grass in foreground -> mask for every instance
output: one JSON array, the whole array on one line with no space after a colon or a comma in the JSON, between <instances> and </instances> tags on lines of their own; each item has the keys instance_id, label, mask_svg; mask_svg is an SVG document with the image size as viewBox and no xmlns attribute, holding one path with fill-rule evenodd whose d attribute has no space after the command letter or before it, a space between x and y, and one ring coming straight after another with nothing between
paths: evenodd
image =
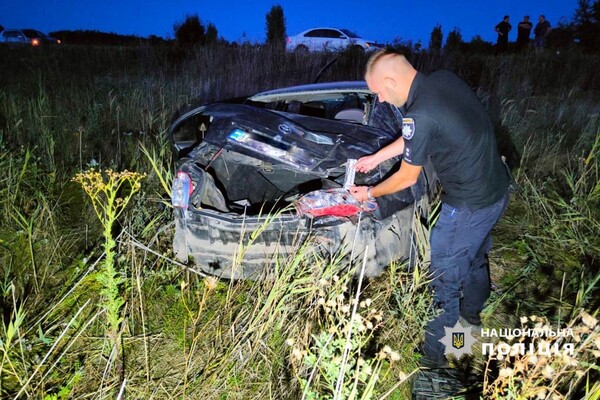
<instances>
[{"instance_id":1,"label":"grass in foreground","mask_svg":"<svg viewBox=\"0 0 600 400\"><path fill-rule=\"evenodd\" d=\"M90 50L81 63L66 67L71 56L82 59L74 48L65 53L48 54L55 68L39 68L49 63L25 53L18 58L0 58L3 63L30 63L0 88L0 286L2 301L0 397L52 399L79 398L117 398L121 392L132 398L272 398L333 397L343 389L360 397L407 399L406 377L417 367L415 351L430 311L423 277L394 266L380 278L364 282L356 303L357 282L337 264L303 249L291 260L278 260L272 278L259 282L224 282L202 278L170 261L170 247L169 212L162 203L169 184L170 154L164 138L172 108L197 96L206 101L219 94L228 97L287 84L310 82L330 55L278 63L278 57L245 48L216 54L201 50L180 63L151 58L151 54ZM492 111L496 111L522 161L514 172L520 188L498 228L492 262L497 289L485 313L487 327L520 327L520 317L535 315L555 327L571 326L586 330L576 361L559 358L537 363L530 358L473 361L490 398L524 398L531 394L598 398L597 332L599 272L598 131L597 97L594 93L594 59L575 54L557 58L550 55L517 59L473 58L458 66L464 76L471 77ZM102 165L149 173L147 180L115 227L118 274L122 279L121 369L104 356L110 352L99 281L102 229L79 187L70 181L73 175L93 159ZM360 79L363 60L347 58L344 73L328 75L330 79ZM566 73L539 74L542 64ZM350 351L346 354L347 326L353 326ZM356 304L359 321L348 317ZM291 64L304 67L289 74ZM226 72L218 69L219 64L231 66ZM523 382L524 373L535 379Z\"/></svg>"}]
</instances>

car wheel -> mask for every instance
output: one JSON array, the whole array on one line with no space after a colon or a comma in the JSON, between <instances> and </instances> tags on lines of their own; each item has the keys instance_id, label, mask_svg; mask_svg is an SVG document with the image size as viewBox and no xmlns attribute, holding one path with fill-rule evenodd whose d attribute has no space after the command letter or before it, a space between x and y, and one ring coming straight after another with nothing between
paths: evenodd
<instances>
[{"instance_id":1,"label":"car wheel","mask_svg":"<svg viewBox=\"0 0 600 400\"><path fill-rule=\"evenodd\" d=\"M309 50L307 46L300 44L302 45L298 45L295 49L295 52L298 53L308 53Z\"/></svg>"},{"instance_id":2,"label":"car wheel","mask_svg":"<svg viewBox=\"0 0 600 400\"><path fill-rule=\"evenodd\" d=\"M363 53L365 49L362 46L358 45L353 45L351 49L353 52L362 53Z\"/></svg>"}]
</instances>

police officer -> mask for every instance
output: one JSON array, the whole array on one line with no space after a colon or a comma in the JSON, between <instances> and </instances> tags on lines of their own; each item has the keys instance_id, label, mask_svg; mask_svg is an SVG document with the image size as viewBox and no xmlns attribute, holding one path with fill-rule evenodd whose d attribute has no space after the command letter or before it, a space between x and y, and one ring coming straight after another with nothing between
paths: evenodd
<instances>
[{"instance_id":1,"label":"police officer","mask_svg":"<svg viewBox=\"0 0 600 400\"><path fill-rule=\"evenodd\" d=\"M442 187L442 210L430 236L431 256L430 270L435 305L444 311L427 325L424 347L424 365L432 368L445 367L444 346L439 341L445 334L444 327L453 327L461 316L474 326L482 323L479 314L490 293L490 287L487 254L492 247L491 230L505 210L508 200L509 175L497 151L493 127L487 112L469 86L452 72L442 70L426 75L416 71L403 55L388 47L372 55L367 64L365 79L368 85L381 102L387 102L401 108L403 119L402 136L374 154L360 158L354 168L360 172L367 172L391 157L402 155L402 162L398 171L373 187L355 186L350 188L351 194L360 202L402 190L416 183L423 166L431 159Z\"/></svg>"},{"instance_id":2,"label":"police officer","mask_svg":"<svg viewBox=\"0 0 600 400\"><path fill-rule=\"evenodd\" d=\"M508 35L513 26L509 23L510 17L507 15L505 15L502 21L495 26L495 30L498 34L497 41L496 54L507 51L508 41Z\"/></svg>"},{"instance_id":3,"label":"police officer","mask_svg":"<svg viewBox=\"0 0 600 400\"><path fill-rule=\"evenodd\" d=\"M551 25L546 19L544 15L540 15L538 19L538 23L536 25L534 29L534 47L538 49L544 48L546 43L546 39L549 34L551 30Z\"/></svg>"},{"instance_id":4,"label":"police officer","mask_svg":"<svg viewBox=\"0 0 600 400\"><path fill-rule=\"evenodd\" d=\"M519 22L518 27L517 46L519 50L526 49L529 45L530 37L530 33L533 26L532 22L529 19L529 15L525 15L523 21Z\"/></svg>"}]
</instances>

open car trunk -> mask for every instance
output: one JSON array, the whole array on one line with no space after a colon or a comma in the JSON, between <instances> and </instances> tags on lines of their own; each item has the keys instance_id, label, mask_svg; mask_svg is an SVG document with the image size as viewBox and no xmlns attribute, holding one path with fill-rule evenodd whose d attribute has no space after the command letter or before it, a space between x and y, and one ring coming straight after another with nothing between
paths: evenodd
<instances>
[{"instance_id":1,"label":"open car trunk","mask_svg":"<svg viewBox=\"0 0 600 400\"><path fill-rule=\"evenodd\" d=\"M346 260L351 257L362 262L364 251L368 247L366 275L377 275L392 261L408 257L411 243L410 237L415 201L426 191L425 176L414 188L377 199L378 210L347 217L326 216L314 217L299 212L294 205L307 194L342 187L345 179L345 163L350 158L356 159L372 153L396 138L385 130L354 123L316 118L236 104L217 104L197 108L179 118L171 135L179 139L181 157L177 164L178 171L186 173L192 183L187 208L175 208L176 230L174 240L176 258L192 265L203 272L226 278L258 278L276 257L283 259L293 255L306 241L324 256L343 255ZM355 184L373 185L398 168L399 159L391 159L369 174L356 174ZM390 120L375 113L371 117L390 124Z\"/></svg>"},{"instance_id":2,"label":"open car trunk","mask_svg":"<svg viewBox=\"0 0 600 400\"><path fill-rule=\"evenodd\" d=\"M353 256L360 261L366 245L370 247L367 262L367 275L375 275L381 272L381 267L407 254L409 250L411 226L414 210L411 202L405 202L406 208L380 219L380 212L364 213L358 224L358 216L352 218L328 216L317 218L299 214L292 204L303 195L315 190L340 187L338 182L271 166L267 167L245 156L224 150L220 156L207 170L205 165L195 162L184 165L181 170L188 173L194 183L188 209L176 209L176 234L174 240L177 259L184 261L190 260L201 271L226 278L257 278L276 257L283 259L293 255L308 238L323 256L345 253L349 259L351 247L354 243ZM211 146L202 147L209 154L219 150ZM240 164L240 159L247 160L250 164ZM229 159L235 159L239 162L231 164Z\"/></svg>"}]
</instances>

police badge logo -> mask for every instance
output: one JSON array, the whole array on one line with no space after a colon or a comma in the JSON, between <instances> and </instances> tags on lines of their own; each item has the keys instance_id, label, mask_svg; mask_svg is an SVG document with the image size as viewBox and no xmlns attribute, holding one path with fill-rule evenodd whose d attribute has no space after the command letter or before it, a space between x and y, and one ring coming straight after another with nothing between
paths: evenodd
<instances>
[{"instance_id":1,"label":"police badge logo","mask_svg":"<svg viewBox=\"0 0 600 400\"><path fill-rule=\"evenodd\" d=\"M464 332L453 332L452 335L452 346L456 349L460 349L464 347L465 341L465 336Z\"/></svg>"},{"instance_id":2,"label":"police badge logo","mask_svg":"<svg viewBox=\"0 0 600 400\"><path fill-rule=\"evenodd\" d=\"M404 139L409 140L413 137L415 130L415 123L413 119L411 118L403 118L402 123L402 135Z\"/></svg>"},{"instance_id":3,"label":"police badge logo","mask_svg":"<svg viewBox=\"0 0 600 400\"><path fill-rule=\"evenodd\" d=\"M458 358L465 354L470 354L473 346L477 340L472 335L471 330L472 326L464 327L457 321L456 325L453 327L444 327L445 332L445 336L438 341L445 345L445 350L444 354L447 355L453 354Z\"/></svg>"}]
</instances>

